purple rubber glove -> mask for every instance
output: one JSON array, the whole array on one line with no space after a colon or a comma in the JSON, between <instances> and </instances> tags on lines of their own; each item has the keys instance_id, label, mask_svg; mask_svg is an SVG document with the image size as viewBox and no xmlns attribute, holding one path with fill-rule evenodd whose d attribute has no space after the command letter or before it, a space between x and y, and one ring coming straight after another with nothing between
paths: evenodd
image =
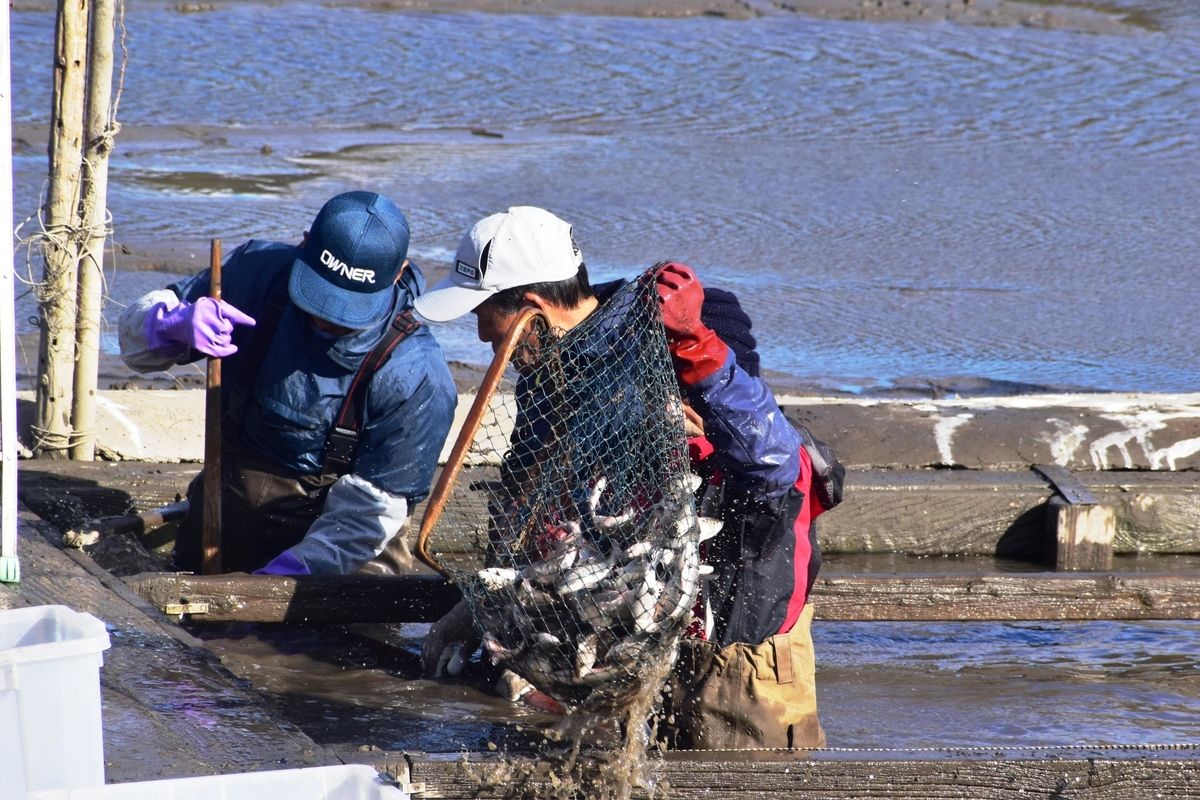
<instances>
[{"instance_id":1,"label":"purple rubber glove","mask_svg":"<svg viewBox=\"0 0 1200 800\"><path fill-rule=\"evenodd\" d=\"M311 574L307 566L301 561L289 550L285 551L275 558L264 567L254 572L255 575L306 575Z\"/></svg>"},{"instance_id":2,"label":"purple rubber glove","mask_svg":"<svg viewBox=\"0 0 1200 800\"><path fill-rule=\"evenodd\" d=\"M255 320L226 302L202 296L195 304L183 302L168 311L164 303L158 303L149 310L143 325L143 334L149 350L159 356L170 357L182 355L188 347L212 357L227 357L238 351L231 343L231 336L235 325L255 326Z\"/></svg>"}]
</instances>

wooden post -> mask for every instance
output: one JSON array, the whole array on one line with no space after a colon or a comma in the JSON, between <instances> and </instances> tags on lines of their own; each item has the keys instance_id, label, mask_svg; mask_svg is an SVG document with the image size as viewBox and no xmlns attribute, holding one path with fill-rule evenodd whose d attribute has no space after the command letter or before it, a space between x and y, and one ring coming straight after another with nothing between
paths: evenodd
<instances>
[{"instance_id":1,"label":"wooden post","mask_svg":"<svg viewBox=\"0 0 1200 800\"><path fill-rule=\"evenodd\" d=\"M14 582L19 580L17 513L17 427L14 275L12 237L12 211L11 76L10 54L7 48L0 56L0 235L4 243L0 246L0 581ZM10 43L8 4L0 6L0 42Z\"/></svg>"},{"instance_id":2,"label":"wooden post","mask_svg":"<svg viewBox=\"0 0 1200 800\"><path fill-rule=\"evenodd\" d=\"M1061 571L1107 571L1112 569L1113 542L1115 531L1115 510L1110 507L1093 504L1072 503L1057 494L1047 501L1048 532L1055 548L1055 569Z\"/></svg>"},{"instance_id":3,"label":"wooden post","mask_svg":"<svg viewBox=\"0 0 1200 800\"><path fill-rule=\"evenodd\" d=\"M222 572L221 542L222 517L221 414L221 359L210 356L207 367L205 437L204 496L202 539L202 572L208 576ZM215 238L211 240L210 257L210 296L217 301L221 299L221 241Z\"/></svg>"},{"instance_id":4,"label":"wooden post","mask_svg":"<svg viewBox=\"0 0 1200 800\"><path fill-rule=\"evenodd\" d=\"M45 266L39 296L41 335L39 355L36 413L34 427L34 452L40 457L67 458L70 442L75 340L79 216L88 16L88 0L59 0L57 15L50 145L50 186L45 214L46 236L43 248Z\"/></svg>"},{"instance_id":5,"label":"wooden post","mask_svg":"<svg viewBox=\"0 0 1200 800\"><path fill-rule=\"evenodd\" d=\"M115 0L93 0L91 15L84 162L84 181L81 218L88 228L78 269L78 305L76 321L76 350L71 415L73 434L69 457L76 460L93 460L95 452L96 399L102 306L103 255L106 238L106 210L108 159L112 148L111 111Z\"/></svg>"}]
</instances>

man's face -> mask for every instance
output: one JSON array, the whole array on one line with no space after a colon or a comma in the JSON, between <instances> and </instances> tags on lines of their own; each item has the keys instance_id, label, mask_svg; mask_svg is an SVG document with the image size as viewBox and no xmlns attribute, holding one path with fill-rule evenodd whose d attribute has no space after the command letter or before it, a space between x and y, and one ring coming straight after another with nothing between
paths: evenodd
<instances>
[{"instance_id":1,"label":"man's face","mask_svg":"<svg viewBox=\"0 0 1200 800\"><path fill-rule=\"evenodd\" d=\"M497 310L486 302L477 307L473 312L477 320L477 334L480 341L491 344L494 353L498 352L501 343L507 334L516 318L517 314Z\"/></svg>"},{"instance_id":2,"label":"man's face","mask_svg":"<svg viewBox=\"0 0 1200 800\"><path fill-rule=\"evenodd\" d=\"M343 337L357 332L355 329L344 327L310 314L309 316L314 326L323 333L336 337Z\"/></svg>"}]
</instances>

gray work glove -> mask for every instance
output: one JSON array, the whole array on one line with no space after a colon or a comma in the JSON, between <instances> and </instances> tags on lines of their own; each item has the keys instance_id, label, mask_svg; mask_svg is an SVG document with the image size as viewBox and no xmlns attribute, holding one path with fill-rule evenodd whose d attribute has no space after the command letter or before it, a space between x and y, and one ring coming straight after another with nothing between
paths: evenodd
<instances>
[{"instance_id":1,"label":"gray work glove","mask_svg":"<svg viewBox=\"0 0 1200 800\"><path fill-rule=\"evenodd\" d=\"M482 637L467 603L464 599L439 621L432 626L423 643L422 661L424 676L438 678L448 675L454 677L460 673L468 660L480 648Z\"/></svg>"}]
</instances>

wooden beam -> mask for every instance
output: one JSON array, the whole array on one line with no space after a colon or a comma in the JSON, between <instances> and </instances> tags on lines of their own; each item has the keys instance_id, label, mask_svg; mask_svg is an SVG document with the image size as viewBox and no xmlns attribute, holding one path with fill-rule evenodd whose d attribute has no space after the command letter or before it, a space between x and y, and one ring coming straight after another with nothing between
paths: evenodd
<instances>
[{"instance_id":1,"label":"wooden beam","mask_svg":"<svg viewBox=\"0 0 1200 800\"><path fill-rule=\"evenodd\" d=\"M1128 755L1114 749L1099 757L1005 758L1003 753L979 752L977 758L920 758L919 752L892 759L862 759L786 751L741 751L668 753L666 758L650 757L647 771L662 795L678 800L736 797L759 798L952 798L967 797L987 800L1042 798L1087 798L1200 797L1200 763L1191 752L1134 748ZM456 753L406 756L406 784L423 789L422 798L497 798L514 796L514 770L505 758L496 756ZM528 778L527 796L537 796L539 785L551 789L545 766ZM394 758L376 769L396 768ZM633 797L647 797L643 790L634 790Z\"/></svg>"},{"instance_id":2,"label":"wooden beam","mask_svg":"<svg viewBox=\"0 0 1200 800\"><path fill-rule=\"evenodd\" d=\"M863 621L979 621L1200 619L1200 576L1125 574L990 573L973 575L888 575L819 577L812 590L816 620Z\"/></svg>"},{"instance_id":3,"label":"wooden beam","mask_svg":"<svg viewBox=\"0 0 1200 800\"><path fill-rule=\"evenodd\" d=\"M1041 559L1046 552L1047 502L1055 492L1041 476L1029 470L1009 472L960 470L902 470L894 471L853 471L848 474L844 503L817 521L818 537L824 552L898 552L919 555L976 554ZM1199 553L1200 545L1200 479L1193 473L1105 472L1075 474L1102 506L1114 513L1114 553Z\"/></svg>"},{"instance_id":4,"label":"wooden beam","mask_svg":"<svg viewBox=\"0 0 1200 800\"><path fill-rule=\"evenodd\" d=\"M812 594L817 621L980 621L1200 619L1200 576L1129 574L992 573L972 575L911 575L831 576L817 579ZM439 576L203 576L149 573L125 579L132 589L157 609L204 608L203 613L191 612L193 621L373 623L433 622L449 611L461 596L457 588Z\"/></svg>"},{"instance_id":5,"label":"wooden beam","mask_svg":"<svg viewBox=\"0 0 1200 800\"><path fill-rule=\"evenodd\" d=\"M196 621L345 623L362 622L430 622L438 620L462 598L459 589L440 576L381 576L377 575L315 576L222 575L202 576L165 573L146 573L125 579L128 585L155 608L165 612L168 606L207 607L206 612L188 615Z\"/></svg>"},{"instance_id":6,"label":"wooden beam","mask_svg":"<svg viewBox=\"0 0 1200 800\"><path fill-rule=\"evenodd\" d=\"M1046 556L1046 502L1054 492L1045 480L1031 471L993 472L958 470L849 472L844 504L817 520L817 534L826 553L906 553L916 555L998 555L1040 560ZM1103 506L1115 509L1114 553L1167 554L1200 553L1200 473L1124 472L1076 473ZM184 493L198 466L181 464L61 462L20 461L22 498L46 518L53 518L52 504L63 495L77 497L89 508L103 497L125 496L140 509L162 506ZM469 539L448 537L440 523L431 536L431 546L441 553L460 553L470 547ZM489 480L496 476L489 468L468 467L459 480ZM97 506L88 516L127 512L110 504ZM447 521L464 511L451 502L442 514ZM414 506L410 518L420 520L425 503Z\"/></svg>"}]
</instances>

